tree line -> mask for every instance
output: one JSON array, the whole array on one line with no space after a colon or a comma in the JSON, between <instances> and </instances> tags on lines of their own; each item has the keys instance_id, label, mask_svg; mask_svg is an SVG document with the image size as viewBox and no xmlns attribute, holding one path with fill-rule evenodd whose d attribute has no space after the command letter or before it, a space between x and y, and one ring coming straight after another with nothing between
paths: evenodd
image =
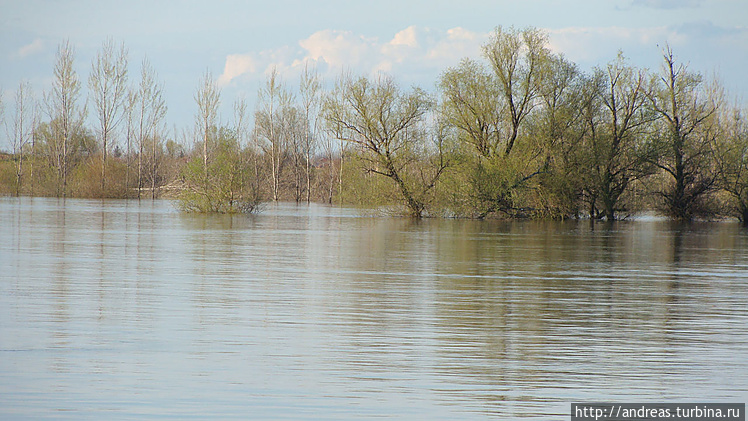
<instances>
[{"instance_id":1,"label":"tree line","mask_svg":"<svg viewBox=\"0 0 748 421\"><path fill-rule=\"evenodd\" d=\"M548 34L536 28L496 28L479 57L467 58L442 72L434 94L417 87L402 89L391 75L364 76L342 73L329 88L312 67L303 70L296 92L272 69L258 95L254 116L248 115L246 99L236 100L229 124L219 123L220 90L209 71L202 76L194 95L196 112L194 128L168 131L165 121L167 107L154 69L144 59L137 82L129 81L127 51L124 45L105 40L90 69L87 100L81 97L81 81L73 69L74 50L67 41L59 44L51 89L36 103L27 82L20 83L4 124L13 149L0 166L0 189L8 194L98 197L155 197L164 193L176 197L182 210L200 212L254 212L264 201L334 202L373 207L414 217L435 216L481 218L506 217L615 219L648 209L679 220L732 216L748 222L748 127L741 105L730 101L717 81L708 80L677 59L670 46L663 49L659 72L632 66L620 51L611 61L588 72L548 48ZM89 112L96 124L87 128L85 121Z\"/></svg>"}]
</instances>

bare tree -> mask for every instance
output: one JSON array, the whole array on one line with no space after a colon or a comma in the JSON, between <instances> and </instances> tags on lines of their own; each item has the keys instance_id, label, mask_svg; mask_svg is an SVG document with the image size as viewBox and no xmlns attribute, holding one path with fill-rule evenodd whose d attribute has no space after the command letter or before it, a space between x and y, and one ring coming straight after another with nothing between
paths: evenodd
<instances>
[{"instance_id":1,"label":"bare tree","mask_svg":"<svg viewBox=\"0 0 748 421\"><path fill-rule=\"evenodd\" d=\"M102 147L101 194L106 196L106 169L108 153L114 132L124 117L124 109L127 99L127 77L128 53L123 42L118 49L114 42L111 38L104 42L93 63L89 77L89 88L99 123L98 132Z\"/></svg>"},{"instance_id":2,"label":"bare tree","mask_svg":"<svg viewBox=\"0 0 748 421\"><path fill-rule=\"evenodd\" d=\"M148 171L147 165L153 169L156 163L155 151L164 131L163 122L167 109L163 95L163 86L157 83L155 70L151 66L148 60L144 58L141 69L141 79L135 100L137 120L136 134L138 146L138 198L140 198L144 182L144 176L147 171L153 174L154 170ZM152 156L147 161L145 155L147 146L150 146ZM152 196L155 197L155 185L152 179Z\"/></svg>"},{"instance_id":3,"label":"bare tree","mask_svg":"<svg viewBox=\"0 0 748 421\"><path fill-rule=\"evenodd\" d=\"M52 88L45 96L47 111L51 121L51 139L50 152L57 171L57 195L65 197L67 193L68 174L70 169L73 137L81 131L86 111L85 106L81 108L78 104L81 92L81 85L74 67L74 49L66 39L58 47L56 58Z\"/></svg>"},{"instance_id":4,"label":"bare tree","mask_svg":"<svg viewBox=\"0 0 748 421\"><path fill-rule=\"evenodd\" d=\"M306 121L303 114L303 110L293 104L289 103L283 110L282 117L282 123L283 125L281 133L287 141L288 148L294 177L294 199L297 203L301 201L303 190L303 164L306 154L305 147L306 127Z\"/></svg>"},{"instance_id":5,"label":"bare tree","mask_svg":"<svg viewBox=\"0 0 748 421\"><path fill-rule=\"evenodd\" d=\"M324 130L320 131L323 136L321 143L327 162L328 173L327 200L330 205L332 203L336 185L339 197L342 204L344 162L349 143L345 139L344 127L341 122L328 120L324 115L327 111L324 107L334 103L344 90L347 83L352 78L351 74L344 71L336 78L335 85L332 91L325 92L321 99L321 109L320 111L323 116L323 124Z\"/></svg>"},{"instance_id":6,"label":"bare tree","mask_svg":"<svg viewBox=\"0 0 748 421\"><path fill-rule=\"evenodd\" d=\"M208 162L209 158L211 130L215 130L218 113L218 108L220 101L220 92L210 72L206 70L200 82L194 98L198 106L198 112L196 115L197 133L202 141L204 177L207 182L209 176L208 171Z\"/></svg>"},{"instance_id":7,"label":"bare tree","mask_svg":"<svg viewBox=\"0 0 748 421\"><path fill-rule=\"evenodd\" d=\"M253 137L249 137L249 117L247 111L248 108L245 97L241 97L234 102L234 128L236 135L238 146L238 153L243 156L245 160L251 160L251 162L241 163L242 165L247 164L251 164L251 177L248 177L248 185L243 187L252 194L254 202L259 203L260 197L260 187L259 183L260 177L260 171L259 154L255 145L252 144Z\"/></svg>"},{"instance_id":8,"label":"bare tree","mask_svg":"<svg viewBox=\"0 0 748 421\"><path fill-rule=\"evenodd\" d=\"M138 104L138 100L139 94L137 90L131 87L128 91L125 104L126 128L125 132L126 146L126 166L125 185L128 190L130 187L130 174L132 169L133 145L136 135L136 108ZM140 193L138 188L138 190L138 196Z\"/></svg>"},{"instance_id":9,"label":"bare tree","mask_svg":"<svg viewBox=\"0 0 748 421\"><path fill-rule=\"evenodd\" d=\"M237 134L237 139L241 147L246 146L247 140L248 123L247 106L246 99L243 97L236 99L233 105L234 117L234 128Z\"/></svg>"},{"instance_id":10,"label":"bare tree","mask_svg":"<svg viewBox=\"0 0 748 421\"><path fill-rule=\"evenodd\" d=\"M318 125L320 110L321 81L315 69L310 69L306 65L301 77L300 90L305 121L304 140L304 147L306 183L306 200L309 204L311 200L311 177L312 157L316 150L318 139Z\"/></svg>"},{"instance_id":11,"label":"bare tree","mask_svg":"<svg viewBox=\"0 0 748 421\"><path fill-rule=\"evenodd\" d=\"M273 68L267 79L265 86L259 93L260 108L256 112L255 120L256 128L256 135L265 153L271 160L272 191L273 201L279 201L280 179L284 163L288 150L288 139L283 129L286 111L290 108L292 97L280 80L277 70Z\"/></svg>"},{"instance_id":12,"label":"bare tree","mask_svg":"<svg viewBox=\"0 0 748 421\"><path fill-rule=\"evenodd\" d=\"M9 127L6 120L6 132L11 140L13 154L17 160L16 165L15 195L20 196L23 173L23 167L25 148L31 141L32 135L34 128L34 117L35 109L32 98L30 82L24 82L20 82L15 97L15 108L11 126Z\"/></svg>"}]
</instances>

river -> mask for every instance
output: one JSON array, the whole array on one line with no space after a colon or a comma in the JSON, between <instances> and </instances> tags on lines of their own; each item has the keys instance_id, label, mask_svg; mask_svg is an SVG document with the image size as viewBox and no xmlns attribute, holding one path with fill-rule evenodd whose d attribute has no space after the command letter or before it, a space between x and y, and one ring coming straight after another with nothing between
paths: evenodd
<instances>
[{"instance_id":1,"label":"river","mask_svg":"<svg viewBox=\"0 0 748 421\"><path fill-rule=\"evenodd\" d=\"M586 221L486 221L371 217L354 209L319 205L269 204L258 216L180 214L169 201L118 201L0 197L0 419L8 419L464 419L568 419L570 403L590 401L649 402L748 402L748 231L735 222L707 222L684 225L654 218L605 224Z\"/></svg>"}]
</instances>

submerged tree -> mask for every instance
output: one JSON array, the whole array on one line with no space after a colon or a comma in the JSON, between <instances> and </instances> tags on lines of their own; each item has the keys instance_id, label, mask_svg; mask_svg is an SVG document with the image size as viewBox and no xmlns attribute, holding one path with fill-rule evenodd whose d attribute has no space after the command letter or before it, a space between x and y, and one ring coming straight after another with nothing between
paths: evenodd
<instances>
[{"instance_id":1,"label":"submerged tree","mask_svg":"<svg viewBox=\"0 0 748 421\"><path fill-rule=\"evenodd\" d=\"M45 95L47 111L51 121L49 128L51 132L48 141L48 151L51 155L57 176L56 196L66 196L68 192L68 179L71 163L72 144L74 135L81 132L85 115L85 107L80 107L78 103L81 97L81 85L73 66L74 62L74 50L67 39L59 45L57 52L51 91Z\"/></svg>"},{"instance_id":2,"label":"submerged tree","mask_svg":"<svg viewBox=\"0 0 748 421\"><path fill-rule=\"evenodd\" d=\"M320 111L321 99L321 81L315 69L310 69L306 66L301 76L300 95L301 93L302 108L304 115L304 131L302 149L304 157L306 185L306 201L310 204L312 185L311 181L312 175L312 162L313 156L317 148L319 128L318 123Z\"/></svg>"},{"instance_id":3,"label":"submerged tree","mask_svg":"<svg viewBox=\"0 0 748 421\"><path fill-rule=\"evenodd\" d=\"M700 75L689 71L685 65L676 63L672 50L668 46L663 53L664 63L661 74L649 96L652 108L661 116L663 136L656 138L653 143L656 159L655 164L670 176L670 182L660 193L664 201L664 210L668 216L681 220L689 220L694 217L708 212L706 200L708 194L714 191L718 178L714 163L712 152L717 129L715 116L719 106L718 100L713 94L705 90Z\"/></svg>"},{"instance_id":4,"label":"submerged tree","mask_svg":"<svg viewBox=\"0 0 748 421\"><path fill-rule=\"evenodd\" d=\"M656 117L649 107L645 74L642 70L637 70L626 64L624 57L620 53L616 60L608 64L605 70L599 71L602 76L599 119L589 119L590 128L588 141L592 155L590 159L592 180L590 188L602 206L602 211L599 216L612 220L616 218L616 213L624 209L620 204L621 197L627 190L632 182L653 173L653 168L648 163L648 157L643 151L644 138L647 134L648 124L654 121ZM591 217L596 217L594 210L597 204L593 201L591 205Z\"/></svg>"},{"instance_id":5,"label":"submerged tree","mask_svg":"<svg viewBox=\"0 0 748 421\"><path fill-rule=\"evenodd\" d=\"M349 79L341 86L341 90L328 98L325 105L325 117L329 126L341 128L336 135L342 139L357 146L366 164L366 171L389 178L394 182L410 215L417 218L423 215L427 203L427 196L447 166L440 149L435 152L440 157L430 169L419 169L415 159L428 152L424 147L426 134L422 126L427 112L431 107L432 101L423 91L416 89L406 93L401 91L391 77L382 75L375 82L364 77Z\"/></svg>"},{"instance_id":6,"label":"submerged tree","mask_svg":"<svg viewBox=\"0 0 748 421\"><path fill-rule=\"evenodd\" d=\"M182 172L186 188L180 193L179 200L180 207L185 211L207 213L224 213L253 212L257 210L260 203L260 194L250 164L253 160L251 149L242 147L242 140L246 130L246 105L239 101L235 106L235 127L218 127L218 106L220 102L220 93L210 74L206 72L200 82L195 98L198 109L196 120L195 153Z\"/></svg>"},{"instance_id":7,"label":"submerged tree","mask_svg":"<svg viewBox=\"0 0 748 421\"><path fill-rule=\"evenodd\" d=\"M163 85L157 84L155 71L148 60L144 58L141 68L141 79L136 92L128 100L128 106L134 106L135 122L135 136L138 148L138 168L137 197L140 198L146 175L150 173L151 177L152 198L155 197L155 169L158 163L158 154L163 136L164 128L163 121L167 111L167 107L163 95Z\"/></svg>"},{"instance_id":8,"label":"submerged tree","mask_svg":"<svg viewBox=\"0 0 748 421\"><path fill-rule=\"evenodd\" d=\"M537 149L542 150L541 161L537 163L543 169L536 192L529 202L535 207L536 215L564 218L579 215L580 198L586 178L582 165L585 150L583 142L586 135L585 116L590 109L592 99L598 94L594 87L595 80L580 72L576 65L566 60L563 56L555 55L549 57L544 76L545 81L539 92L537 113L530 121L528 132Z\"/></svg>"},{"instance_id":9,"label":"submerged tree","mask_svg":"<svg viewBox=\"0 0 748 421\"><path fill-rule=\"evenodd\" d=\"M13 117L9 127L6 121L6 132L11 140L12 150L14 156L16 160L15 173L15 195L20 196L22 184L22 179L24 175L24 167L23 167L25 151L26 147L32 142L33 133L35 129L34 124L35 107L33 103L31 92L31 85L27 82L20 82L15 95L15 107ZM0 118L2 115L2 110L0 110Z\"/></svg>"},{"instance_id":10,"label":"submerged tree","mask_svg":"<svg viewBox=\"0 0 748 421\"><path fill-rule=\"evenodd\" d=\"M722 129L717 141L715 153L719 167L720 185L732 198L728 212L738 218L744 225L748 225L748 120L744 112L737 107L733 107L720 113L720 125Z\"/></svg>"},{"instance_id":11,"label":"submerged tree","mask_svg":"<svg viewBox=\"0 0 748 421\"><path fill-rule=\"evenodd\" d=\"M212 145L210 159L208 160L207 177L201 156L195 155L185 168L182 174L186 184L186 189L179 195L179 205L182 210L190 212L209 213L249 213L258 211L261 200L261 196L254 178L254 171L251 164L252 160L251 150L240 146L238 132L228 127L214 128L210 130L208 137Z\"/></svg>"},{"instance_id":12,"label":"submerged tree","mask_svg":"<svg viewBox=\"0 0 748 421\"><path fill-rule=\"evenodd\" d=\"M101 194L106 196L106 174L108 153L110 148L113 134L125 115L125 108L127 97L127 76L128 54L123 42L117 49L113 40L110 39L104 42L93 63L89 79L89 87L99 125L98 130L102 154L101 181Z\"/></svg>"},{"instance_id":13,"label":"submerged tree","mask_svg":"<svg viewBox=\"0 0 748 421\"><path fill-rule=\"evenodd\" d=\"M289 148L290 138L287 124L290 117L292 105L292 96L280 80L277 70L273 68L267 79L265 86L259 93L259 107L255 114L255 132L258 142L271 162L272 194L273 201L278 201L280 197L281 176Z\"/></svg>"},{"instance_id":14,"label":"submerged tree","mask_svg":"<svg viewBox=\"0 0 748 421\"><path fill-rule=\"evenodd\" d=\"M533 28L518 30L498 27L487 44L483 45L483 53L490 65L490 72L477 62L466 60L457 67L449 70L442 76L441 85L444 101L444 115L447 121L457 129L457 136L476 153L464 161L462 167L463 179L469 188L463 201L467 203L467 211L480 218L496 212L525 212L516 208L517 198L521 190L525 189L529 181L545 171L546 164L541 158L542 152L527 134L526 128L529 117L537 107L543 81L546 76L550 54L546 46L548 37L542 32Z\"/></svg>"}]
</instances>

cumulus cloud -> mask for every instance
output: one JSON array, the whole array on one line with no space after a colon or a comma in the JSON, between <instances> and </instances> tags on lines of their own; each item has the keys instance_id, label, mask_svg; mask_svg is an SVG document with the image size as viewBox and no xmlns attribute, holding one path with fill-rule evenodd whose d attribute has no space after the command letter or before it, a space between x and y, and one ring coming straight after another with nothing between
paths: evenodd
<instances>
[{"instance_id":1,"label":"cumulus cloud","mask_svg":"<svg viewBox=\"0 0 748 421\"><path fill-rule=\"evenodd\" d=\"M233 79L243 74L255 72L257 67L256 60L249 54L241 55L243 54L231 54L226 57L226 60L223 73L218 77L218 85L226 85Z\"/></svg>"},{"instance_id":2,"label":"cumulus cloud","mask_svg":"<svg viewBox=\"0 0 748 421\"><path fill-rule=\"evenodd\" d=\"M14 55L18 58L24 58L29 56L44 51L44 44L41 39L37 39L29 44L23 46L16 51Z\"/></svg>"},{"instance_id":3,"label":"cumulus cloud","mask_svg":"<svg viewBox=\"0 0 748 421\"><path fill-rule=\"evenodd\" d=\"M435 77L448 66L455 65L461 58L477 56L480 52L480 46L488 38L488 34L472 32L458 27L443 32L415 26L410 26L396 33L389 39L381 40L375 37L369 37L349 31L333 30L329 29L318 31L299 41L296 47L284 47L257 53L235 54L227 56L223 74L218 78L221 84L226 85L235 80L264 74L274 67L282 73L297 74L308 64L314 64L320 72L333 77L342 70L349 70L363 74L372 74L382 71L396 74L401 79L414 79L425 74L429 74Z\"/></svg>"},{"instance_id":4,"label":"cumulus cloud","mask_svg":"<svg viewBox=\"0 0 748 421\"><path fill-rule=\"evenodd\" d=\"M429 59L438 61L446 64L450 63L454 64L463 58L468 57L476 57L480 55L482 46L488 39L489 33L479 33L467 30L461 27L456 27L446 31L446 36L438 40L430 49L426 54Z\"/></svg>"},{"instance_id":5,"label":"cumulus cloud","mask_svg":"<svg viewBox=\"0 0 748 421\"><path fill-rule=\"evenodd\" d=\"M481 47L489 39L489 33L471 31L460 27L442 30L411 26L382 39L348 31L327 29L313 33L296 44L263 51L227 55L224 70L218 81L223 85L248 86L255 87L272 68L276 68L284 79L293 83L306 65L313 65L322 76L331 81L343 71L372 76L379 72L389 72L405 85L414 84L425 87L436 82L440 74L450 66L455 66L465 57L481 59ZM672 26L638 27L572 27L548 30L550 47L553 52L561 53L584 69L607 63L621 50L634 64L643 67L658 68L661 58L661 49L667 42L684 61L707 63L745 62L748 55L748 27L723 27L704 21Z\"/></svg>"},{"instance_id":6,"label":"cumulus cloud","mask_svg":"<svg viewBox=\"0 0 748 421\"><path fill-rule=\"evenodd\" d=\"M303 58L318 61L322 61L332 67L336 67L356 65L370 61L375 54L379 41L375 38L368 38L362 35L357 35L350 31L328 30L317 31L306 39L299 41L299 45L303 50Z\"/></svg>"}]
</instances>

